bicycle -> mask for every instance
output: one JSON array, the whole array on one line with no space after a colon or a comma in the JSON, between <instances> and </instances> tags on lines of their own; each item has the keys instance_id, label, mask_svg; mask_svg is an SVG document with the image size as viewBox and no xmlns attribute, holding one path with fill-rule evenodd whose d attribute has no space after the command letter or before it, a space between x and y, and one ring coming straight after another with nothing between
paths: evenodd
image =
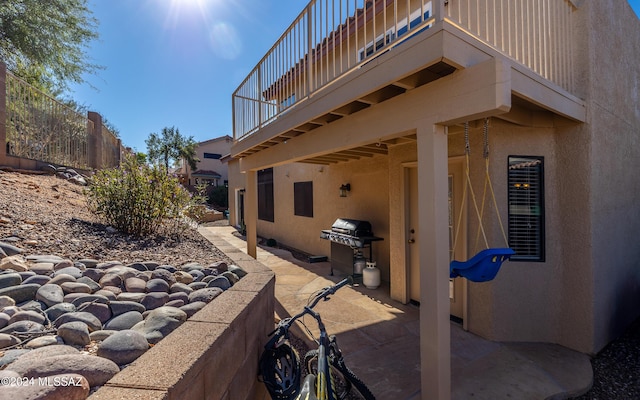
<instances>
[{"instance_id":1,"label":"bicycle","mask_svg":"<svg viewBox=\"0 0 640 400\"><path fill-rule=\"evenodd\" d=\"M374 396L367 387L346 365L341 351L338 346L335 335L329 336L319 313L313 310L320 300L328 301L331 295L344 286L353 283L352 277L348 277L335 285L324 288L312 295L307 306L299 313L291 317L281 320L274 331L269 334L271 338L264 347L259 366L261 377L273 400L344 400L355 389L354 393L366 400L375 400ZM318 339L314 339L318 345L317 349L310 350L304 357L304 362L301 366L298 354L289 344L289 330L293 323L307 315L312 316L318 324L320 334ZM308 373L301 383L303 367ZM301 319L300 322L309 330Z\"/></svg>"}]
</instances>

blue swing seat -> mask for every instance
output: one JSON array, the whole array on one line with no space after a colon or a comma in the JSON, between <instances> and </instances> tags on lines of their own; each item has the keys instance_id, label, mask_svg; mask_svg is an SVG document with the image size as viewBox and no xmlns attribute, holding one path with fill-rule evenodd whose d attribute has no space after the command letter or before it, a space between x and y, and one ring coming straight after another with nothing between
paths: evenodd
<instances>
[{"instance_id":1,"label":"blue swing seat","mask_svg":"<svg viewBox=\"0 0 640 400\"><path fill-rule=\"evenodd\" d=\"M515 251L509 248L490 248L481 251L466 262L455 261L451 261L450 266L450 278L463 277L473 282L484 282L494 279L504 261L509 259L511 255L515 255Z\"/></svg>"}]
</instances>

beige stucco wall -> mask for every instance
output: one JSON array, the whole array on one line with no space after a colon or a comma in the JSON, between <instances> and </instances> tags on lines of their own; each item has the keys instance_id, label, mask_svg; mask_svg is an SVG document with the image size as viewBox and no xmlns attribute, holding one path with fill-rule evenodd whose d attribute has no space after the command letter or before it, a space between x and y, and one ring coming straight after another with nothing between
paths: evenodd
<instances>
[{"instance_id":1,"label":"beige stucco wall","mask_svg":"<svg viewBox=\"0 0 640 400\"><path fill-rule=\"evenodd\" d=\"M508 123L495 118L490 121L489 135L490 141L490 174L504 228L507 229L507 159L509 155L544 156L546 179L545 186L546 212L546 262L540 263L522 262L506 262L494 281L482 283L468 283L468 328L479 335L496 340L542 341L560 342L560 316L557 305L562 301L562 269L558 267L562 263L561 228L558 216L558 181L552 175L557 169L557 159L553 128L527 128ZM416 160L416 148L415 143L393 147L390 153L390 211L392 220L403 218L403 188L402 183L405 164ZM472 121L470 132L470 171L479 206L485 179L485 162L482 156L482 121ZM501 247L505 245L498 219L491 205L483 219L483 224L490 246ZM405 234L402 224L392 226L390 251L392 260L406 260L405 249ZM482 240L476 248L478 219L469 200L468 231L467 246L470 257L485 246ZM459 127L450 131L448 149L449 157L453 158L464 155L464 139ZM397 279L407 279L400 263L392 273ZM544 114L537 117L540 125L549 125L552 121ZM403 296L402 291L397 291L395 296ZM492 199L487 195L486 199L489 203Z\"/></svg>"},{"instance_id":2,"label":"beige stucco wall","mask_svg":"<svg viewBox=\"0 0 640 400\"><path fill-rule=\"evenodd\" d=\"M228 199L229 221L230 225L237 227L240 227L238 204L238 191L245 189L246 185L244 176L241 172L238 160L234 159L230 159L227 164L227 170L229 182L228 191Z\"/></svg>"},{"instance_id":3,"label":"beige stucco wall","mask_svg":"<svg viewBox=\"0 0 640 400\"><path fill-rule=\"evenodd\" d=\"M576 94L587 101L587 120L585 124L576 124L557 118L550 120L540 115L530 128L509 125L496 119L491 121L492 175L498 199L505 198L506 158L509 154L526 155L543 155L545 159L546 263L508 262L496 279L488 284L469 284L469 329L477 333L496 340L550 341L589 353L595 353L620 334L627 325L637 317L640 298L639 247L635 238L640 228L640 180L634 170L634 160L640 159L640 70L637 57L640 52L640 22L626 2L611 0L602 3L582 2L575 12L575 58ZM460 144L452 137L449 144L450 155L459 153ZM470 213L469 231L474 232L474 220ZM483 179L475 173L474 180Z\"/></svg>"},{"instance_id":4,"label":"beige stucco wall","mask_svg":"<svg viewBox=\"0 0 640 400\"><path fill-rule=\"evenodd\" d=\"M589 112L587 126L590 132L589 153L591 157L592 172L589 179L592 226L591 235L591 253L594 271L593 279L594 331L593 345L597 350L622 332L623 328L638 315L638 306L640 299L640 247L636 239L640 228L640 180L635 172L636 162L640 157L640 71L638 55L640 55L640 22L626 1L607 0L606 4L585 2L584 11L588 16L585 25L590 29L585 29L589 43L585 58L589 67L587 72Z\"/></svg>"},{"instance_id":5,"label":"beige stucco wall","mask_svg":"<svg viewBox=\"0 0 640 400\"><path fill-rule=\"evenodd\" d=\"M504 228L508 230L507 171L508 155L537 156L544 157L545 184L544 188L546 235L546 262L505 262L495 280L483 283L469 283L468 292L468 326L471 331L495 340L508 340L557 342L559 338L559 320L558 307L562 298L562 273L561 236L559 232L557 180L552 176L557 169L557 158L553 129L548 127L523 127L492 118L489 129L490 151L490 175ZM470 170L479 206L485 180L485 164L482 154L482 137L481 126L471 129L471 145ZM491 205L489 214L485 213L482 222L490 247L504 247L505 243L495 211ZM478 218L469 201L468 228L468 241L469 257L485 247L480 239L480 248L475 246L478 227ZM449 153L453 155L464 154L462 133L450 138ZM541 125L548 121L543 115L540 121ZM488 194L486 198L490 203L491 198Z\"/></svg>"},{"instance_id":6,"label":"beige stucco wall","mask_svg":"<svg viewBox=\"0 0 640 400\"><path fill-rule=\"evenodd\" d=\"M382 241L373 244L373 257L380 267L383 279L388 281L389 277L389 212L388 175L387 168L388 158L382 155L349 162L329 165L319 165L295 163L274 168L274 222L258 221L258 235L267 238L273 238L285 245L316 255L330 256L330 241L320 239L320 230L329 229L337 218L349 218L369 221L376 236L384 237ZM313 218L294 215L294 182L313 181ZM339 197L339 187L347 182L352 186L346 197Z\"/></svg>"},{"instance_id":7,"label":"beige stucco wall","mask_svg":"<svg viewBox=\"0 0 640 400\"><path fill-rule=\"evenodd\" d=\"M318 165L299 163L294 163L274 168L274 222L258 220L257 231L259 236L273 239L282 244L315 255L324 255L330 257L330 241L320 239L320 230L329 229L337 218L349 218L365 220L371 222L375 235L384 239L373 244L373 257L380 267L383 279L389 282L389 202L387 165L388 161L385 156L375 156L370 158L332 165ZM313 181L314 217L294 216L294 182ZM230 224L238 227L236 191L245 188L245 174L240 173L238 160L229 161L229 197ZM350 183L352 188L346 197L339 197L339 187L345 183Z\"/></svg>"},{"instance_id":8,"label":"beige stucco wall","mask_svg":"<svg viewBox=\"0 0 640 400\"><path fill-rule=\"evenodd\" d=\"M204 158L204 153L220 154L222 156L229 154L233 141L230 136L224 136L199 143L196 151L196 155L200 160L197 164L197 170L203 170L214 171L221 175L218 185L223 185L225 180L228 180L227 164L218 159ZM190 178L190 184L194 185L195 181L194 178Z\"/></svg>"}]
</instances>

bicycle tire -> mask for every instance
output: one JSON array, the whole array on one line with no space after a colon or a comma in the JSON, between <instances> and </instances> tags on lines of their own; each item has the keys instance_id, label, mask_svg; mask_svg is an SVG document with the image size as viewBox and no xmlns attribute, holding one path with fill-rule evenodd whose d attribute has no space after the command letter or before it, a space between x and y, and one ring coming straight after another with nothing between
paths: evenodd
<instances>
[{"instance_id":1,"label":"bicycle tire","mask_svg":"<svg viewBox=\"0 0 640 400\"><path fill-rule=\"evenodd\" d=\"M339 400L345 400L350 392L351 390L351 382L347 378L343 377L341 372L334 367L330 361L329 365L332 371L335 385L336 395ZM306 370L306 374L312 374L317 376L317 371L318 349L314 350L311 350L306 353L302 365Z\"/></svg>"},{"instance_id":2,"label":"bicycle tire","mask_svg":"<svg viewBox=\"0 0 640 400\"><path fill-rule=\"evenodd\" d=\"M339 394L339 399L345 399L351 390L351 389L355 388L362 398L366 400L375 400L375 396L371 392L364 382L362 382L350 368L344 363L343 359L339 359L336 357L329 356L330 366L339 371L341 376L345 379L347 388L343 393ZM304 365L308 373L312 373L310 366L314 358L318 358L318 349L307 351L304 358Z\"/></svg>"}]
</instances>

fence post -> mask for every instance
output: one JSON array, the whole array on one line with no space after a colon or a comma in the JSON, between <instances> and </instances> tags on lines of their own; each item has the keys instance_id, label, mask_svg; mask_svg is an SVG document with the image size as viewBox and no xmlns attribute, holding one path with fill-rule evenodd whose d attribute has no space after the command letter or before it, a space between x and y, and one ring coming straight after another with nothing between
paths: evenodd
<instances>
[{"instance_id":1,"label":"fence post","mask_svg":"<svg viewBox=\"0 0 640 400\"><path fill-rule=\"evenodd\" d=\"M88 119L93 122L93 130L89 146L89 164L91 168L100 169L106 166L103 165L103 153L102 118L100 114L96 112L90 111L88 113Z\"/></svg>"},{"instance_id":2,"label":"fence post","mask_svg":"<svg viewBox=\"0 0 640 400\"><path fill-rule=\"evenodd\" d=\"M7 163L6 158L7 147L6 145L7 141L6 132L6 116L7 118L6 107L7 102L6 95L7 92L6 87L6 65L0 61L0 146L1 144L0 153L0 165L4 165Z\"/></svg>"},{"instance_id":3,"label":"fence post","mask_svg":"<svg viewBox=\"0 0 640 400\"><path fill-rule=\"evenodd\" d=\"M123 148L121 139L117 138L116 143L116 149L114 150L116 154L115 165L111 166L114 167L118 167L121 165L123 156L122 151Z\"/></svg>"}]
</instances>

